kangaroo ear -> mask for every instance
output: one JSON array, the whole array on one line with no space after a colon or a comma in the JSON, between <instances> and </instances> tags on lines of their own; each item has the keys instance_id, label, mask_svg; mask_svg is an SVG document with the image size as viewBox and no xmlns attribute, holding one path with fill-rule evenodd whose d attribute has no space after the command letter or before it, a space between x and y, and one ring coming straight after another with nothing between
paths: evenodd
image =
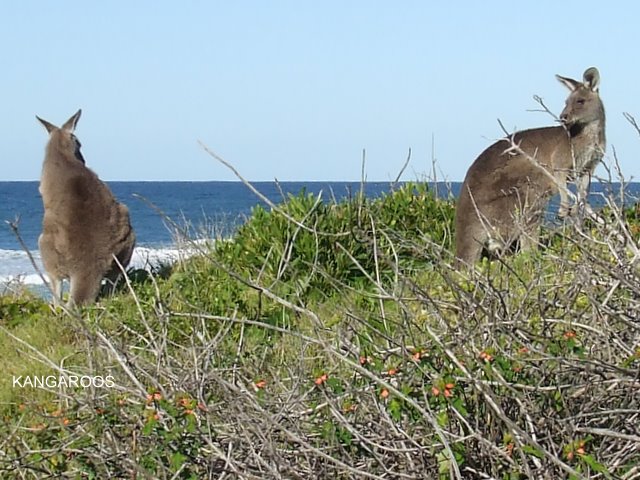
<instances>
[{"instance_id":1,"label":"kangaroo ear","mask_svg":"<svg viewBox=\"0 0 640 480\"><path fill-rule=\"evenodd\" d=\"M585 71L583 75L584 85L588 88L594 92L598 92L600 80L600 75L598 69L594 67L590 67Z\"/></svg>"},{"instance_id":2,"label":"kangaroo ear","mask_svg":"<svg viewBox=\"0 0 640 480\"><path fill-rule=\"evenodd\" d=\"M81 109L79 109L73 116L69 118L61 128L69 132L73 132L75 130L76 126L81 114Z\"/></svg>"},{"instance_id":3,"label":"kangaroo ear","mask_svg":"<svg viewBox=\"0 0 640 480\"><path fill-rule=\"evenodd\" d=\"M575 80L567 77L563 77L559 75L556 75L556 78L562 83L571 91L575 91L578 87L582 85L582 83Z\"/></svg>"},{"instance_id":4,"label":"kangaroo ear","mask_svg":"<svg viewBox=\"0 0 640 480\"><path fill-rule=\"evenodd\" d=\"M37 120L44 126L48 133L50 133L54 130L58 128L57 127L49 122L41 118L36 115Z\"/></svg>"}]
</instances>

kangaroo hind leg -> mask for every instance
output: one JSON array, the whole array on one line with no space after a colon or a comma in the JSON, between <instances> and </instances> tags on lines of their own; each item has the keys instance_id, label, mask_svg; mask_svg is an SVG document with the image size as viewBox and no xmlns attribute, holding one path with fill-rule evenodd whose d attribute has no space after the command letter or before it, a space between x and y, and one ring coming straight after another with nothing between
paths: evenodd
<instances>
[{"instance_id":1,"label":"kangaroo hind leg","mask_svg":"<svg viewBox=\"0 0 640 480\"><path fill-rule=\"evenodd\" d=\"M103 276L102 273L88 272L87 273L75 274L70 277L70 286L69 305L83 305L95 301L100 289Z\"/></svg>"}]
</instances>

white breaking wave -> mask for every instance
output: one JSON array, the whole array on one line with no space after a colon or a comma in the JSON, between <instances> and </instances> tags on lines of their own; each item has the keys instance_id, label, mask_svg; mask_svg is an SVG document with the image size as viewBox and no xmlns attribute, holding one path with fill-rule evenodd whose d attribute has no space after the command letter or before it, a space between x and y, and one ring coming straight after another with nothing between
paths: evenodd
<instances>
[{"instance_id":1,"label":"white breaking wave","mask_svg":"<svg viewBox=\"0 0 640 480\"><path fill-rule=\"evenodd\" d=\"M8 250L0 249L0 284L5 284L11 282L17 281L21 283L37 285L43 283L41 278L37 273L28 257L27 253L21 250ZM39 251L32 251L31 253L39 269L43 272L42 263Z\"/></svg>"},{"instance_id":2,"label":"white breaking wave","mask_svg":"<svg viewBox=\"0 0 640 480\"><path fill-rule=\"evenodd\" d=\"M135 248L128 268L143 269L150 271L161 266L174 264L178 261L184 260L198 253L200 248L208 244L207 240L199 240L190 245L171 247L158 247L158 248L142 246ZM43 285L43 280L32 264L26 252L19 250L8 250L0 249L0 286L15 282L26 285ZM38 268L48 282L48 277L43 267L40 252L34 249L31 254Z\"/></svg>"}]
</instances>

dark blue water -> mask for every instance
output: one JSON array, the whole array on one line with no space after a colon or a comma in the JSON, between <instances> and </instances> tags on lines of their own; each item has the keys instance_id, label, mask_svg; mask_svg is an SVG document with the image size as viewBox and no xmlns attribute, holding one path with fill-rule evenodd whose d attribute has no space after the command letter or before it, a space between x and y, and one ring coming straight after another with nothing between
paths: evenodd
<instances>
[{"instance_id":1,"label":"dark blue water","mask_svg":"<svg viewBox=\"0 0 640 480\"><path fill-rule=\"evenodd\" d=\"M202 236L227 237L250 214L252 207L263 202L241 182L108 182L115 196L128 206L138 246L157 246L173 244L176 230L172 222L195 237ZM29 249L37 249L37 239L40 233L43 213L42 201L38 191L38 182L0 182L0 250L20 250L20 245L6 222L18 219L19 232ZM316 194L322 191L324 200L329 201L334 197L339 200L359 192L362 185L357 182L285 182L278 184L274 182L255 182L254 186L273 202L280 203L287 194L296 194L302 190ZM389 182L365 183L364 190L369 198L390 190Z\"/></svg>"},{"instance_id":2,"label":"dark blue water","mask_svg":"<svg viewBox=\"0 0 640 480\"><path fill-rule=\"evenodd\" d=\"M137 243L130 266L138 269L175 261L179 252L176 242L185 234L192 238L227 238L250 214L252 208L263 202L249 189L240 182L109 182L110 186L118 199L129 207L132 223L136 233ZM35 260L37 266L42 271L40 254L37 250L37 240L40 233L43 213L42 201L38 191L38 182L0 182L0 287L17 279L42 293L42 280L34 268L28 253L23 250L7 222L17 221L20 235ZM356 182L286 182L279 184L272 182L258 182L253 185L274 203L280 203L290 194L297 194L302 190L315 194L322 192L324 201L340 200L358 194L362 185ZM593 183L590 204L596 208L604 203L602 192L620 202L619 186ZM364 184L365 196L372 198L389 191L391 187L388 182ZM461 187L460 183L436 186L440 197L457 196ZM640 191L640 183L627 185L624 204L635 203ZM558 202L557 198L552 200L548 220L552 223Z\"/></svg>"},{"instance_id":3,"label":"dark blue water","mask_svg":"<svg viewBox=\"0 0 640 480\"><path fill-rule=\"evenodd\" d=\"M129 207L133 226L136 232L138 245L153 247L172 244L175 239L175 228L164 217L169 218L193 236L226 237L250 214L252 207L263 202L241 182L108 182L115 196ZM37 249L37 239L40 233L43 213L42 201L38 191L38 182L0 182L0 250L21 250L19 243L6 222L18 219L19 232L29 249ZM354 195L360 190L361 184L357 182L257 182L253 185L273 202L280 203L287 194L297 194L303 189L310 193L323 193L323 197L327 202L334 198L338 200ZM590 204L597 206L603 203L601 192L616 194L620 184L602 184L594 182L591 188ZM390 182L364 183L365 193L370 199L390 190ZM438 184L439 196L458 195L462 183ZM627 185L625 203L633 203L640 194L640 182Z\"/></svg>"}]
</instances>

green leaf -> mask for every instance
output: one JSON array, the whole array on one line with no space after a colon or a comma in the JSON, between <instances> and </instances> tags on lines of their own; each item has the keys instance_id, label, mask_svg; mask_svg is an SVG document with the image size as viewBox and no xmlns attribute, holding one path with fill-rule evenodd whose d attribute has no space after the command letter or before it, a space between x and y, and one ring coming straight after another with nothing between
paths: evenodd
<instances>
[{"instance_id":1,"label":"green leaf","mask_svg":"<svg viewBox=\"0 0 640 480\"><path fill-rule=\"evenodd\" d=\"M170 460L171 467L174 472L178 471L186 461L188 457L180 452L176 452L171 455Z\"/></svg>"},{"instance_id":2,"label":"green leaf","mask_svg":"<svg viewBox=\"0 0 640 480\"><path fill-rule=\"evenodd\" d=\"M532 455L538 458L544 458L544 453L542 452L538 449L534 447L528 445L524 445L522 448L523 452L528 453L526 454Z\"/></svg>"},{"instance_id":3,"label":"green leaf","mask_svg":"<svg viewBox=\"0 0 640 480\"><path fill-rule=\"evenodd\" d=\"M402 417L402 412L403 402L396 398L394 398L389 401L388 409L391 416L394 421L400 421Z\"/></svg>"},{"instance_id":4,"label":"green leaf","mask_svg":"<svg viewBox=\"0 0 640 480\"><path fill-rule=\"evenodd\" d=\"M449 417L447 411L443 409L444 410L440 410L436 415L436 418L439 426L442 427L448 426L447 425L449 421Z\"/></svg>"},{"instance_id":5,"label":"green leaf","mask_svg":"<svg viewBox=\"0 0 640 480\"><path fill-rule=\"evenodd\" d=\"M464 418L466 418L470 415L465 407L463 400L461 399L463 398L455 397L452 402L452 407Z\"/></svg>"},{"instance_id":6,"label":"green leaf","mask_svg":"<svg viewBox=\"0 0 640 480\"><path fill-rule=\"evenodd\" d=\"M329 377L326 382L326 384L334 393L339 394L343 393L344 389L340 380L340 379L333 377Z\"/></svg>"},{"instance_id":7,"label":"green leaf","mask_svg":"<svg viewBox=\"0 0 640 480\"><path fill-rule=\"evenodd\" d=\"M151 417L147 421L144 426L142 430L142 434L145 435L149 435L152 433L155 426L157 424L157 420Z\"/></svg>"},{"instance_id":8,"label":"green leaf","mask_svg":"<svg viewBox=\"0 0 640 480\"><path fill-rule=\"evenodd\" d=\"M580 459L585 463L595 472L603 474L607 478L613 478L606 467L595 460L595 458L591 455L580 455Z\"/></svg>"}]
</instances>

